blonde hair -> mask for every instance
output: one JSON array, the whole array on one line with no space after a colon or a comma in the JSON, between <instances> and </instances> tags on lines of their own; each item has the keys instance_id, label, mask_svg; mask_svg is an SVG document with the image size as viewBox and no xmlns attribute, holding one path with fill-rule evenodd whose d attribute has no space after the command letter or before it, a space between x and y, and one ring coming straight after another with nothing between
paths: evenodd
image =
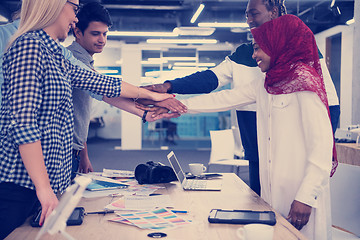
<instances>
[{"instance_id":1,"label":"blonde hair","mask_svg":"<svg viewBox=\"0 0 360 240\"><path fill-rule=\"evenodd\" d=\"M20 24L18 29L10 40L8 46L10 46L18 37L27 32L42 29L52 24L56 21L66 2L66 0L22 0L22 4L20 16Z\"/></svg>"}]
</instances>

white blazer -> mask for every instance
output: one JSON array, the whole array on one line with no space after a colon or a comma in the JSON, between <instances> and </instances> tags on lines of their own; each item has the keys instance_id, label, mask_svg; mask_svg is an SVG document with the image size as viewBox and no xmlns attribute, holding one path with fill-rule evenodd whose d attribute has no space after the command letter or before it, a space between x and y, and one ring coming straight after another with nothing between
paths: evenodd
<instances>
[{"instance_id":1,"label":"white blazer","mask_svg":"<svg viewBox=\"0 0 360 240\"><path fill-rule=\"evenodd\" d=\"M188 107L189 113L200 112L204 111L204 105L210 108L218 110L226 105L230 109L256 102L260 172L261 196L275 209L285 217L287 217L292 201L297 200L313 207L309 222L301 231L306 236L310 239L331 239L331 223L329 181L332 162L332 156L333 138L331 124L326 107L315 93L306 91L279 95L272 95L267 93L264 87L264 80L258 78L245 85L239 86L234 89L207 94L183 100L181 101Z\"/></svg>"}]
</instances>

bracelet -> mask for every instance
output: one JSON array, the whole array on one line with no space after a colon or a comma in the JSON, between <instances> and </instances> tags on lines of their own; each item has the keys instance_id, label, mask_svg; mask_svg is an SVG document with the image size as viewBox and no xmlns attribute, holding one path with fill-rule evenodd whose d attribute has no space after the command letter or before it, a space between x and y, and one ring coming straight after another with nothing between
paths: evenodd
<instances>
[{"instance_id":1,"label":"bracelet","mask_svg":"<svg viewBox=\"0 0 360 240\"><path fill-rule=\"evenodd\" d=\"M143 114L142 119L143 123L144 123L148 122L146 121L146 117L148 112L148 110L145 110Z\"/></svg>"},{"instance_id":2,"label":"bracelet","mask_svg":"<svg viewBox=\"0 0 360 240\"><path fill-rule=\"evenodd\" d=\"M132 99L134 100L133 101L135 102L139 99L140 95L140 88L138 87L137 86L138 90L137 97Z\"/></svg>"}]
</instances>

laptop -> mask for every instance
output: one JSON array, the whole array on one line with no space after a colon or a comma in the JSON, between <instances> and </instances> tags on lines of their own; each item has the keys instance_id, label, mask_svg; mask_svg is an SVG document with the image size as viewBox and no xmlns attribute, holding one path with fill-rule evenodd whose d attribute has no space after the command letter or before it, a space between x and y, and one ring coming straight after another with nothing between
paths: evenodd
<instances>
[{"instance_id":1,"label":"laptop","mask_svg":"<svg viewBox=\"0 0 360 240\"><path fill-rule=\"evenodd\" d=\"M175 173L184 190L193 190L214 191L220 191L221 189L222 181L220 180L211 180L191 179L187 179L185 174L182 169L173 151L171 151L167 156L171 166Z\"/></svg>"}]
</instances>

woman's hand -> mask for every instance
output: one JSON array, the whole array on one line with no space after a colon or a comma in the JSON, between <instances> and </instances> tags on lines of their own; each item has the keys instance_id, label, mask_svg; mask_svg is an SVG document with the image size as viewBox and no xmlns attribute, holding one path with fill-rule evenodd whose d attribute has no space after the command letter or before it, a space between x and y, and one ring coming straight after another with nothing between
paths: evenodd
<instances>
[{"instance_id":1,"label":"woman's hand","mask_svg":"<svg viewBox=\"0 0 360 240\"><path fill-rule=\"evenodd\" d=\"M287 219L293 226L299 230L300 230L308 223L312 208L312 207L300 202L296 200L295 199L291 205L291 208L289 213Z\"/></svg>"},{"instance_id":2,"label":"woman's hand","mask_svg":"<svg viewBox=\"0 0 360 240\"><path fill-rule=\"evenodd\" d=\"M51 187L49 186L48 188L40 189L36 189L36 193L42 208L42 211L39 223L41 227L43 224L45 219L48 217L58 204L59 201L58 200Z\"/></svg>"},{"instance_id":3,"label":"woman's hand","mask_svg":"<svg viewBox=\"0 0 360 240\"><path fill-rule=\"evenodd\" d=\"M162 101L158 101L158 102L145 99L138 100L136 104L136 107L143 110L154 111L158 110L157 109L156 107L160 107L165 108L171 111L172 112L177 112L181 114L187 112L187 107L175 98L169 98ZM154 107L155 105L155 109Z\"/></svg>"},{"instance_id":4,"label":"woman's hand","mask_svg":"<svg viewBox=\"0 0 360 240\"><path fill-rule=\"evenodd\" d=\"M44 162L44 158L42 153L42 149L40 140L30 143L19 145L19 149L22 160L32 181L35 185L37 197L42 207L42 211L40 219L39 224L42 225L46 217L48 217L53 210L58 204L58 200L53 191L51 187L50 182L46 168Z\"/></svg>"}]
</instances>

